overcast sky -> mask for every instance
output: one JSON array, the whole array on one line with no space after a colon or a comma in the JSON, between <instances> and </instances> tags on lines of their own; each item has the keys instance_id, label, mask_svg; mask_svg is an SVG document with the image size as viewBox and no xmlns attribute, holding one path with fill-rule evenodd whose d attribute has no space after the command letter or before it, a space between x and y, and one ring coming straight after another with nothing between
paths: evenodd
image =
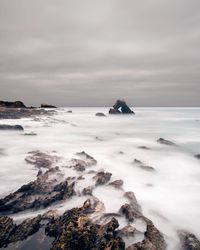
<instances>
[{"instance_id":1,"label":"overcast sky","mask_svg":"<svg viewBox=\"0 0 200 250\"><path fill-rule=\"evenodd\" d=\"M62 106L111 106L116 99L123 98L131 105L138 106L200 106L200 0L53 0L0 0L0 100L22 100L28 105L38 105L43 102Z\"/></svg>"}]
</instances>

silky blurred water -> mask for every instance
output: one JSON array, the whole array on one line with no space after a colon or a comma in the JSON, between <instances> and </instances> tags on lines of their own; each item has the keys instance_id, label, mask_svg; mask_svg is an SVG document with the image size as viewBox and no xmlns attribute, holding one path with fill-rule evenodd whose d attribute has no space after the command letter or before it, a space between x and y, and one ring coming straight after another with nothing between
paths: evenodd
<instances>
[{"instance_id":1,"label":"silky blurred water","mask_svg":"<svg viewBox=\"0 0 200 250\"><path fill-rule=\"evenodd\" d=\"M174 249L177 242L176 229L185 229L195 233L200 239L200 161L193 156L200 153L200 108L134 108L136 115L107 115L109 108L69 108L74 112L68 113L68 108L59 108L56 116L43 116L38 119L28 118L17 120L0 120L0 124L18 124L23 125L26 133L35 132L38 136L25 136L20 132L0 131L1 144L0 149L0 197L7 195L29 181L34 180L37 174L37 169L26 163L24 159L29 151L38 150L51 152L55 151L59 155L69 160L78 151L85 151L93 156L98 162L96 169L104 169L113 173L112 180L119 179L124 179L124 190L129 191L134 191L144 213L148 218L152 219L154 223L164 234L170 249ZM103 196L108 211L115 211L118 202L122 198L112 193L96 189L96 195ZM135 158L155 168L156 172L149 172L138 168L131 163ZM160 145L156 140L161 137L176 143L179 147ZM103 112L108 116L104 117L94 116L96 112ZM148 146L150 150L139 149L138 146Z\"/></svg>"}]
</instances>

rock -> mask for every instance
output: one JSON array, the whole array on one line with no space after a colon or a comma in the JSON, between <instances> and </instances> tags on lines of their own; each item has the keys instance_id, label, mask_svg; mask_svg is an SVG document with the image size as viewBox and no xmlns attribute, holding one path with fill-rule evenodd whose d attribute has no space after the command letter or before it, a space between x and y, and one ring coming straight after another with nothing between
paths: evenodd
<instances>
[{"instance_id":1,"label":"rock","mask_svg":"<svg viewBox=\"0 0 200 250\"><path fill-rule=\"evenodd\" d=\"M163 236L159 231L153 224L152 221L151 221L144 217L145 221L147 224L147 228L145 234L145 239L141 242L140 242L133 244L126 249L127 250L165 250L167 247L166 243Z\"/></svg>"},{"instance_id":2,"label":"rock","mask_svg":"<svg viewBox=\"0 0 200 250\"><path fill-rule=\"evenodd\" d=\"M79 152L75 154L82 158L85 162L87 166L92 166L97 164L97 161L91 156L84 151L81 152Z\"/></svg>"},{"instance_id":3,"label":"rock","mask_svg":"<svg viewBox=\"0 0 200 250\"><path fill-rule=\"evenodd\" d=\"M162 139L164 138L159 138L157 141L158 143L170 146L178 146L173 142L168 140Z\"/></svg>"},{"instance_id":4,"label":"rock","mask_svg":"<svg viewBox=\"0 0 200 250\"><path fill-rule=\"evenodd\" d=\"M148 171L155 171L155 169L153 167L145 165L144 163L139 160L135 159L134 160L133 164L142 169Z\"/></svg>"},{"instance_id":5,"label":"rock","mask_svg":"<svg viewBox=\"0 0 200 250\"><path fill-rule=\"evenodd\" d=\"M89 186L89 187L83 189L82 194L85 195L92 195L93 188Z\"/></svg>"},{"instance_id":6,"label":"rock","mask_svg":"<svg viewBox=\"0 0 200 250\"><path fill-rule=\"evenodd\" d=\"M43 174L40 174L35 181L29 183L24 185L15 192L10 194L4 198L0 199L0 213L15 213L29 209L38 209L42 207L46 207L52 204L53 202L67 199L75 194L74 187L75 182L69 182L66 180L62 181L60 175L60 171L58 167L54 167L47 171Z\"/></svg>"},{"instance_id":7,"label":"rock","mask_svg":"<svg viewBox=\"0 0 200 250\"><path fill-rule=\"evenodd\" d=\"M96 116L103 117L107 116L103 113L99 112L94 115Z\"/></svg>"},{"instance_id":8,"label":"rock","mask_svg":"<svg viewBox=\"0 0 200 250\"><path fill-rule=\"evenodd\" d=\"M197 155L194 155L195 158L200 159L200 154L195 154Z\"/></svg>"},{"instance_id":9,"label":"rock","mask_svg":"<svg viewBox=\"0 0 200 250\"><path fill-rule=\"evenodd\" d=\"M141 213L134 205L126 203L127 204L122 205L119 211L123 216L124 214L126 218L129 222L133 222L136 218L140 218L141 217Z\"/></svg>"},{"instance_id":10,"label":"rock","mask_svg":"<svg viewBox=\"0 0 200 250\"><path fill-rule=\"evenodd\" d=\"M59 158L57 156L53 156L46 153L44 153L38 150L34 151L32 151L27 154L29 154L25 159L25 160L27 163L35 165L35 167L40 168L45 168L50 169L52 166L52 164L57 162Z\"/></svg>"},{"instance_id":11,"label":"rock","mask_svg":"<svg viewBox=\"0 0 200 250\"><path fill-rule=\"evenodd\" d=\"M46 104L41 104L41 108L57 108L57 107L52 105Z\"/></svg>"},{"instance_id":12,"label":"rock","mask_svg":"<svg viewBox=\"0 0 200 250\"><path fill-rule=\"evenodd\" d=\"M23 102L19 101L12 102L6 101L0 101L0 105L1 107L12 108L26 108L26 107Z\"/></svg>"},{"instance_id":13,"label":"rock","mask_svg":"<svg viewBox=\"0 0 200 250\"><path fill-rule=\"evenodd\" d=\"M9 218L11 217L4 216L0 216L0 247L3 247L8 242L10 234L14 231L15 227L14 222L13 224L13 219Z\"/></svg>"},{"instance_id":14,"label":"rock","mask_svg":"<svg viewBox=\"0 0 200 250\"><path fill-rule=\"evenodd\" d=\"M126 226L119 230L118 235L118 236L122 237L126 236L124 237L134 237L136 230L136 228L130 225L126 225Z\"/></svg>"},{"instance_id":15,"label":"rock","mask_svg":"<svg viewBox=\"0 0 200 250\"><path fill-rule=\"evenodd\" d=\"M138 148L146 150L150 150L150 148L145 146L139 146Z\"/></svg>"},{"instance_id":16,"label":"rock","mask_svg":"<svg viewBox=\"0 0 200 250\"><path fill-rule=\"evenodd\" d=\"M37 136L37 134L33 132L29 132L31 133L25 133L22 135L27 136Z\"/></svg>"},{"instance_id":17,"label":"rock","mask_svg":"<svg viewBox=\"0 0 200 250\"><path fill-rule=\"evenodd\" d=\"M22 126L20 125L14 125L0 124L0 130L18 130L23 131L24 130Z\"/></svg>"},{"instance_id":18,"label":"rock","mask_svg":"<svg viewBox=\"0 0 200 250\"><path fill-rule=\"evenodd\" d=\"M109 114L134 114L134 113L128 106L124 100L117 100L113 107L113 109L112 107L109 111Z\"/></svg>"},{"instance_id":19,"label":"rock","mask_svg":"<svg viewBox=\"0 0 200 250\"><path fill-rule=\"evenodd\" d=\"M72 113L72 110L68 110L67 113Z\"/></svg>"},{"instance_id":20,"label":"rock","mask_svg":"<svg viewBox=\"0 0 200 250\"><path fill-rule=\"evenodd\" d=\"M121 187L123 184L123 180L119 179L120 180L116 180L114 181L109 183L109 185L114 186L116 188L121 188Z\"/></svg>"},{"instance_id":21,"label":"rock","mask_svg":"<svg viewBox=\"0 0 200 250\"><path fill-rule=\"evenodd\" d=\"M112 175L112 173L101 171L102 172L98 172L93 178L95 181L96 179L96 185L102 185L108 182L110 179Z\"/></svg>"},{"instance_id":22,"label":"rock","mask_svg":"<svg viewBox=\"0 0 200 250\"><path fill-rule=\"evenodd\" d=\"M91 206L91 203L88 199L81 208L75 208L68 211L58 218L50 221L46 228L46 234L50 236L55 238L51 250L66 249L77 249L86 250L93 249L116 250L125 250L125 245L121 237L116 237L116 229L119 225L117 220L114 218L109 222L103 225L94 224L90 220L88 216L89 214L94 212Z\"/></svg>"},{"instance_id":23,"label":"rock","mask_svg":"<svg viewBox=\"0 0 200 250\"><path fill-rule=\"evenodd\" d=\"M179 234L180 241L182 249L185 250L200 250L200 242L195 235L185 231L181 231L177 234Z\"/></svg>"}]
</instances>

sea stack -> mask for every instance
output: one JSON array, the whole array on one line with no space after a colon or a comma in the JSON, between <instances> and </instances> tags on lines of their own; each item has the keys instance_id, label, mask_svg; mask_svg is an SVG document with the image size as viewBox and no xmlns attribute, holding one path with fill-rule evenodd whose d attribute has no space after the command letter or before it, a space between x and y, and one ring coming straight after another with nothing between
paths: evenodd
<instances>
[{"instance_id":1,"label":"sea stack","mask_svg":"<svg viewBox=\"0 0 200 250\"><path fill-rule=\"evenodd\" d=\"M109 111L109 114L135 114L129 107L124 100L117 100L113 107L113 109L112 107Z\"/></svg>"}]
</instances>

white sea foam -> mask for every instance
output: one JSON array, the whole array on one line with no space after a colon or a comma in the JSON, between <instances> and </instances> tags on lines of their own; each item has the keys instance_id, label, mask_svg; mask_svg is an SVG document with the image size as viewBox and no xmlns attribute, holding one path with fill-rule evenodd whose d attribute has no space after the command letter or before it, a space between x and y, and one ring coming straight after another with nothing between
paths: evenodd
<instances>
[{"instance_id":1,"label":"white sea foam","mask_svg":"<svg viewBox=\"0 0 200 250\"><path fill-rule=\"evenodd\" d=\"M58 115L51 117L43 117L37 120L30 118L18 120L0 120L0 124L20 124L24 126L26 132L35 132L38 136L25 136L20 132L0 131L1 148L5 150L0 155L0 198L10 193L29 181L36 179L37 171L32 165L26 163L24 159L29 151L34 150L49 151L56 151L57 155L63 156L62 165L65 160L75 156L74 154L83 150L93 156L98 162L96 170L104 169L112 173L112 180L124 179L124 190L134 192L143 210L144 215L153 220L154 224L163 232L169 244L169 249L174 249L177 242L176 229L186 229L200 237L200 225L199 221L200 215L200 161L194 158L194 154L200 153L200 109L186 108L135 108L136 116L115 116L99 117L95 116L95 112L107 112L107 108L72 108L73 113L67 113L67 109L58 109ZM108 212L116 212L124 201L119 193L96 189L95 195L103 200ZM132 163L135 158L155 168L156 172L149 172L137 167ZM161 145L155 141L161 137L173 141L179 145L178 147ZM72 169L63 168L66 175L72 176ZM60 205L63 210L69 208L67 202ZM146 146L151 148L150 150L140 149L139 146ZM83 182L83 188L87 183Z\"/></svg>"}]
</instances>

